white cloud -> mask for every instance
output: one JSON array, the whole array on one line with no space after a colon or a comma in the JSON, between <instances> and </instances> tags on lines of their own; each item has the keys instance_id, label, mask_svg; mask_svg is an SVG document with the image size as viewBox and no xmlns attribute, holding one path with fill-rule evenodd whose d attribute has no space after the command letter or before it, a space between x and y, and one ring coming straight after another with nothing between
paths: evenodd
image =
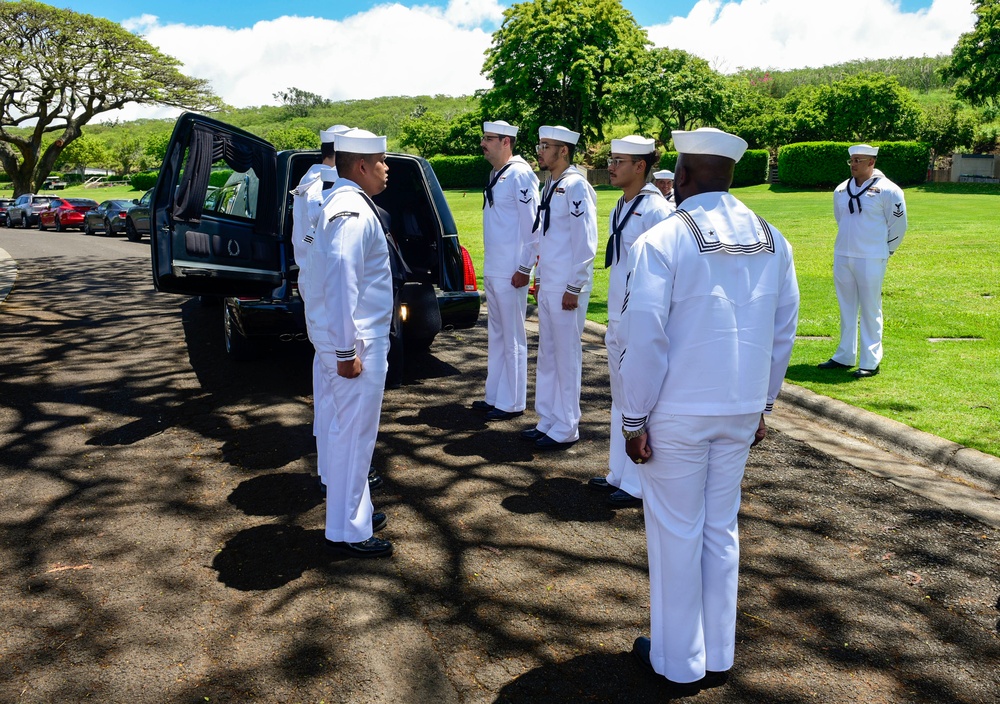
<instances>
[{"instance_id":1,"label":"white cloud","mask_svg":"<svg viewBox=\"0 0 1000 704\"><path fill-rule=\"evenodd\" d=\"M504 8L497 0L450 0L444 15L448 20L456 25L466 27L475 27L486 23L498 25L502 19Z\"/></svg>"},{"instance_id":2,"label":"white cloud","mask_svg":"<svg viewBox=\"0 0 1000 704\"><path fill-rule=\"evenodd\" d=\"M667 23L646 28L655 45L685 50L707 59L718 71L731 72L741 67L753 67L782 69L821 66L868 58L931 56L950 52L960 35L974 26L971 0L934 0L930 8L914 12L902 12L895 0L841 0L834 2L791 0L700 0L686 17L677 17Z\"/></svg>"},{"instance_id":3,"label":"white cloud","mask_svg":"<svg viewBox=\"0 0 1000 704\"><path fill-rule=\"evenodd\" d=\"M496 0L450 0L447 6L383 4L339 21L313 17L284 16L241 29L161 23L156 16L144 15L123 23L126 28L140 34L165 53L181 60L185 74L209 80L213 90L231 106L274 104L273 94L293 86L335 100L423 94L465 95L490 85L480 72L492 31L501 22L504 4ZM729 73L741 67L788 68L825 65L863 58L932 55L950 52L960 34L973 28L972 0L935 0L929 9L904 14L895 0L699 0L687 16L647 28L651 40L658 46L684 49L709 60L716 69ZM133 106L109 118L164 117L177 115L177 110Z\"/></svg>"},{"instance_id":4,"label":"white cloud","mask_svg":"<svg viewBox=\"0 0 1000 704\"><path fill-rule=\"evenodd\" d=\"M240 107L275 103L272 94L293 86L335 100L371 98L380 96L433 94L466 95L490 85L480 72L492 32L477 26L502 16L502 8L491 0L452 0L446 9L385 4L338 21L321 18L284 16L242 29L162 23L150 14L123 23L163 52L180 60L184 74L209 80L213 90L229 104ZM113 116L126 120L138 117L162 117L178 112L134 106Z\"/></svg>"}]
</instances>

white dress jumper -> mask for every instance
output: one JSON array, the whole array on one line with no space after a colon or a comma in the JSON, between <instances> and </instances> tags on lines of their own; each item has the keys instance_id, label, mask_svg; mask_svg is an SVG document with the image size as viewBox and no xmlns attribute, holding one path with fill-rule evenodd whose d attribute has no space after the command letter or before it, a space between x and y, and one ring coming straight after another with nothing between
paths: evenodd
<instances>
[{"instance_id":1,"label":"white dress jumper","mask_svg":"<svg viewBox=\"0 0 1000 704\"><path fill-rule=\"evenodd\" d=\"M674 209L673 204L667 201L653 184L646 184L637 196L627 203L621 198L609 218L609 237L606 255L606 267L610 259L607 314L608 321L605 343L608 357L609 377L612 401L611 406L608 483L639 499L643 496L635 465L626 455L624 438L621 433L622 419L619 401L621 394L619 364L622 350L617 338L617 330L625 297L628 253L632 246L644 232L667 217Z\"/></svg>"},{"instance_id":2,"label":"white dress jumper","mask_svg":"<svg viewBox=\"0 0 1000 704\"><path fill-rule=\"evenodd\" d=\"M676 682L697 682L707 670L728 671L734 660L739 547L737 518L740 502L740 485L749 449L762 413L769 413L786 371L794 339L799 299L791 250L784 238L729 193L713 192L689 197L673 215L646 232L630 250L627 300L620 325L623 427L631 431L645 427L652 456L637 469L643 493L650 579L651 661L654 671Z\"/></svg>"},{"instance_id":3,"label":"white dress jumper","mask_svg":"<svg viewBox=\"0 0 1000 704\"><path fill-rule=\"evenodd\" d=\"M834 213L838 228L834 251L833 273L840 314L840 341L832 359L843 364L873 370L879 366L883 355L882 288L888 260L902 242L907 226L906 207L902 189L885 177L874 176L859 186L851 178L839 185L834 193ZM859 351L859 326L860 330L860 356Z\"/></svg>"},{"instance_id":4,"label":"white dress jumper","mask_svg":"<svg viewBox=\"0 0 1000 704\"><path fill-rule=\"evenodd\" d=\"M382 227L356 183L342 178L335 183L324 202L314 239L303 243L307 254L300 264L305 273L303 284L307 326L320 366L323 383L316 391L316 407L330 410L317 416L322 426L317 428L318 445L324 442L329 463L324 474L327 486L326 539L337 542L360 542L372 537L372 508L367 479L375 445L387 368L388 338L393 302L388 246ZM359 358L363 368L359 377L348 379L337 375L337 363L349 361Z\"/></svg>"},{"instance_id":5,"label":"white dress jumper","mask_svg":"<svg viewBox=\"0 0 1000 704\"><path fill-rule=\"evenodd\" d=\"M537 246L538 233L532 231L538 203L538 180L530 166L520 157L514 156L498 171L491 172L490 185L484 195L483 221L484 235L484 268L483 273L488 319L488 354L485 402L505 412L520 412L526 409L527 371L527 343L525 327L528 287L516 288L511 285L511 277L517 270L523 254L527 257Z\"/></svg>"},{"instance_id":6,"label":"white dress jumper","mask_svg":"<svg viewBox=\"0 0 1000 704\"><path fill-rule=\"evenodd\" d=\"M535 428L556 442L573 442L579 439L580 401L582 374L582 337L593 276L593 263L597 247L596 193L576 166L569 166L556 181L547 181L538 210L538 265L536 274L539 327L539 338L536 371L535 410L539 418ZM568 292L578 296L578 309L562 310L563 295ZM530 274L535 252L529 250L521 259L519 271Z\"/></svg>"}]
</instances>

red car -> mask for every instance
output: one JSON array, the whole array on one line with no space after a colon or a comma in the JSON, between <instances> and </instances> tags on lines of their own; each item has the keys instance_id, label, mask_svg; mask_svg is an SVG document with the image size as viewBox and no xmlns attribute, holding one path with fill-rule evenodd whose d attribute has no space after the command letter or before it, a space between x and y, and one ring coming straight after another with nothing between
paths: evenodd
<instances>
[{"instance_id":1,"label":"red car","mask_svg":"<svg viewBox=\"0 0 1000 704\"><path fill-rule=\"evenodd\" d=\"M60 198L51 201L48 207L38 213L38 229L43 231L52 226L56 231L62 231L71 228L83 229L85 221L85 213L96 208L98 204L94 200L75 198L64 199Z\"/></svg>"}]
</instances>

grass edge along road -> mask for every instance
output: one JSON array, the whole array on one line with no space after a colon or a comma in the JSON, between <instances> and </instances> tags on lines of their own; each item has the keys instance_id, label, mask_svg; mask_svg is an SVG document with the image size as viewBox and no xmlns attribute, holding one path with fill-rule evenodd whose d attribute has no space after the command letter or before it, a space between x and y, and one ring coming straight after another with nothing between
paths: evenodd
<instances>
[{"instance_id":1,"label":"grass edge along road","mask_svg":"<svg viewBox=\"0 0 1000 704\"><path fill-rule=\"evenodd\" d=\"M981 451L1000 456L1000 257L1000 220L995 214L1000 203L1000 188L975 184L928 184L905 189L909 226L902 246L890 260L883 289L884 355L881 375L858 381L844 371L820 371L815 365L833 355L839 336L839 313L832 276L833 246L836 233L831 190L801 191L766 184L733 190L733 194L778 228L792 244L802 299L796 344L786 379L806 388ZM474 258L481 285L483 253L480 191L446 191L463 244ZM616 188L598 187L599 245L588 319L603 324L607 322L606 300L608 275L602 266L609 214L621 193Z\"/></svg>"}]
</instances>

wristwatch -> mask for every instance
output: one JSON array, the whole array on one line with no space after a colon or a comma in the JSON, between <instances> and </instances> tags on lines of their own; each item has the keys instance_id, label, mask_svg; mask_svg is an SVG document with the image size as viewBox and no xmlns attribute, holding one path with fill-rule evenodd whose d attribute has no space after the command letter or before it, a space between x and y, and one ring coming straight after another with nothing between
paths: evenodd
<instances>
[{"instance_id":1,"label":"wristwatch","mask_svg":"<svg viewBox=\"0 0 1000 704\"><path fill-rule=\"evenodd\" d=\"M622 430L622 434L626 441L628 441L639 437L643 435L647 432L645 425L637 430L628 431L623 425Z\"/></svg>"}]
</instances>

